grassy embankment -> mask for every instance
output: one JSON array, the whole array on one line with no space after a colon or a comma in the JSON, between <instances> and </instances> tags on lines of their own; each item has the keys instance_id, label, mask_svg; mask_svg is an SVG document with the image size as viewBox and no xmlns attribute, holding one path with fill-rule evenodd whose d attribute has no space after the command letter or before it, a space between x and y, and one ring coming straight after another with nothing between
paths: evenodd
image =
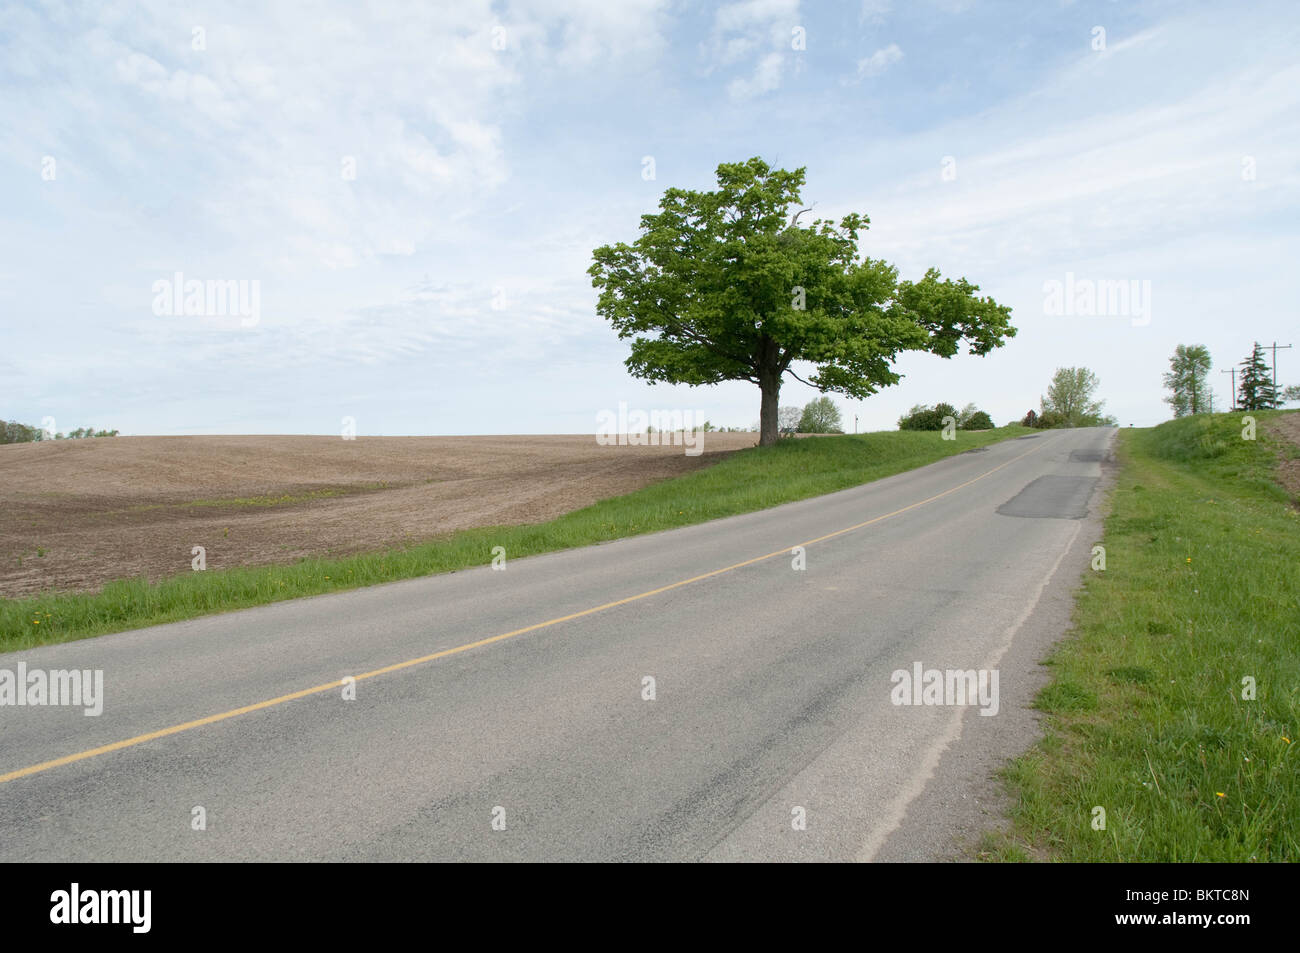
<instances>
[{"instance_id":1,"label":"grassy embankment","mask_svg":"<svg viewBox=\"0 0 1300 953\"><path fill-rule=\"evenodd\" d=\"M1051 656L1053 679L1037 701L1047 714L1047 738L1006 771L1015 796L1012 833L986 838L984 857L1003 860L1122 861L1300 861L1300 599L1300 510L1274 479L1278 451L1294 459L1298 448L1270 440L1262 428L1255 443L1242 439L1242 413L1178 420L1150 430L1121 433L1121 467L1105 529L1106 571L1090 573L1076 610L1074 633ZM1105 809L1105 830L1093 829L1094 808ZM1256 413L1261 424L1275 413Z\"/></svg>"},{"instance_id":2,"label":"grassy embankment","mask_svg":"<svg viewBox=\"0 0 1300 953\"><path fill-rule=\"evenodd\" d=\"M611 498L545 523L521 526L477 528L411 547L335 559L305 559L289 565L191 572L152 584L142 579L114 581L95 594L50 593L18 600L0 600L0 651L16 650L299 597L451 571L489 563L493 547L502 546L510 559L678 527L828 493L919 467L951 455L1030 432L1016 425L985 432L958 432L956 441L942 440L939 433L893 432L787 440L773 447L738 451L711 467L622 496Z\"/></svg>"}]
</instances>

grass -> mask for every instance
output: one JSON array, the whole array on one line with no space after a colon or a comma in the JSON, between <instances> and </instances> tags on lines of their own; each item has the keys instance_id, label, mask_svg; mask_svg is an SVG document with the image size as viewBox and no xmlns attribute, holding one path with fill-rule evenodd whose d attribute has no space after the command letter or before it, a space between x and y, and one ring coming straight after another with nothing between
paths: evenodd
<instances>
[{"instance_id":1,"label":"grass","mask_svg":"<svg viewBox=\"0 0 1300 953\"><path fill-rule=\"evenodd\" d=\"M287 565L192 572L151 583L143 579L113 581L96 593L74 594L51 592L24 599L0 600L0 651L11 651L300 597L489 564L493 547L502 546L510 559L643 534L753 511L850 487L919 467L951 455L1031 432L1017 425L990 431L957 433L955 441L942 440L939 433L891 432L781 441L777 446L737 451L711 467L597 503L542 524L478 528L414 546L336 559L306 559Z\"/></svg>"},{"instance_id":2,"label":"grass","mask_svg":"<svg viewBox=\"0 0 1300 953\"><path fill-rule=\"evenodd\" d=\"M1121 432L1121 469L1105 529L1106 571L1090 573L1077 605L1074 634L1048 660L1054 677L1036 703L1047 714L1045 739L1006 770L1015 798L1012 832L985 840L984 855L999 860L1226 862L1300 861L1300 544L1300 510L1274 479L1278 448L1261 429L1255 443L1242 439L1241 413L1181 419L1150 430ZM1092 827L1095 807L1105 809L1105 830ZM1275 413L1255 413L1261 424Z\"/></svg>"}]
</instances>

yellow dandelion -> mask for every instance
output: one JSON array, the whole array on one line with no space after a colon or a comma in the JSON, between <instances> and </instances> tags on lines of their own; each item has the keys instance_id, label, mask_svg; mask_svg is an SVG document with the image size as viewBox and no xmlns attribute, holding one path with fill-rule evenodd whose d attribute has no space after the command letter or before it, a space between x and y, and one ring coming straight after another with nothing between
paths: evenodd
<instances>
[{"instance_id":1,"label":"yellow dandelion","mask_svg":"<svg viewBox=\"0 0 1300 953\"><path fill-rule=\"evenodd\" d=\"M1226 794L1222 792L1216 792L1216 796L1222 798L1226 798Z\"/></svg>"}]
</instances>

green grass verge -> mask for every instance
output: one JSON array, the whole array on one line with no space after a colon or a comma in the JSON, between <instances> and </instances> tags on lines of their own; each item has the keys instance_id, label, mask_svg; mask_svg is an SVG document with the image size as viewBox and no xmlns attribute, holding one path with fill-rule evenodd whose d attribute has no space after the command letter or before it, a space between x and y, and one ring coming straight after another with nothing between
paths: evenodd
<instances>
[{"instance_id":1,"label":"green grass verge","mask_svg":"<svg viewBox=\"0 0 1300 953\"><path fill-rule=\"evenodd\" d=\"M1300 861L1300 569L1300 513L1274 478L1277 451L1296 452L1270 442L1262 428L1255 443L1242 439L1242 413L1181 419L1150 430L1121 432L1121 467L1105 529L1106 571L1090 573L1076 609L1074 634L1051 655L1052 681L1036 702L1048 714L1046 738L1005 772L1016 798L1011 834L985 839L984 856L998 860L1225 862ZM1105 830L1093 829L1093 811L1105 809ZM1255 698L1242 698L1246 678L1254 679ZM1261 423L1276 413L1256 413Z\"/></svg>"},{"instance_id":2,"label":"green grass verge","mask_svg":"<svg viewBox=\"0 0 1300 953\"><path fill-rule=\"evenodd\" d=\"M951 455L1031 432L1017 425L984 432L957 432L957 440L945 441L939 433L893 432L786 440L775 446L737 451L713 466L578 510L543 524L478 528L406 548L335 559L305 559L288 565L193 572L150 583L142 579L114 581L95 594L49 594L14 600L0 600L0 651L11 651L293 598L458 570L491 562L492 547L502 546L510 559L668 529L761 509L838 490L913 469Z\"/></svg>"}]
</instances>

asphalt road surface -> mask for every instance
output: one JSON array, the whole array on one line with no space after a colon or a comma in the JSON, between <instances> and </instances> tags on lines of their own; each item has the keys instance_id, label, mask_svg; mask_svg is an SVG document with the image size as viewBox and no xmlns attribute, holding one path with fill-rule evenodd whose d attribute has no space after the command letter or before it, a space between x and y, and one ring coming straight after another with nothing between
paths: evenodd
<instances>
[{"instance_id":1,"label":"asphalt road surface","mask_svg":"<svg viewBox=\"0 0 1300 953\"><path fill-rule=\"evenodd\" d=\"M1096 509L1114 429L1052 431L1010 441L868 485L748 515L505 564L291 602L0 656L0 670L103 670L103 714L70 707L0 707L0 859L8 861L155 860L907 860L951 857L997 815L993 771L1036 736L1029 704L1043 677L1039 659L1066 628L1072 592L1087 571L1098 534ZM922 670L985 672L984 698L932 693L929 704L896 704L918 662Z\"/></svg>"}]
</instances>

